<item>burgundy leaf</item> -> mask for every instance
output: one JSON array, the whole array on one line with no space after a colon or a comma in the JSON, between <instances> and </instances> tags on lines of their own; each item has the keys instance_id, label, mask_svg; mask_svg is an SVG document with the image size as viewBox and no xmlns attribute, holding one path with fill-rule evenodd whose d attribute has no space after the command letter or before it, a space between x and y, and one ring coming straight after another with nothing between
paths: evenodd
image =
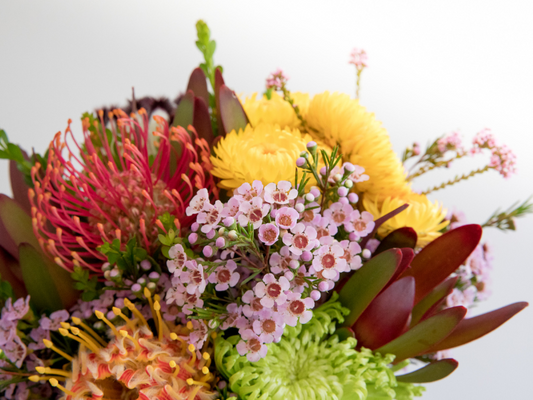
<instances>
[{"instance_id":1,"label":"burgundy leaf","mask_svg":"<svg viewBox=\"0 0 533 400\"><path fill-rule=\"evenodd\" d=\"M415 277L416 282L415 305L428 294L428 293L462 265L478 244L481 238L482 232L481 226L477 225L465 225L448 232L436 239L421 250L416 256L411 263L411 268L402 275Z\"/></svg>"},{"instance_id":2,"label":"burgundy leaf","mask_svg":"<svg viewBox=\"0 0 533 400\"><path fill-rule=\"evenodd\" d=\"M233 91L223 84L219 89L219 101L220 111L219 118L221 119L225 134L234 130L238 132L240 130L245 128L249 121L243 108L239 100Z\"/></svg>"},{"instance_id":3,"label":"burgundy leaf","mask_svg":"<svg viewBox=\"0 0 533 400\"><path fill-rule=\"evenodd\" d=\"M374 237L375 234L383 223L392 218L404 210L409 206L409 204L405 204L390 212L374 221L375 225L371 233L364 237L360 243L361 248L365 248L368 241L369 240Z\"/></svg>"},{"instance_id":4,"label":"burgundy leaf","mask_svg":"<svg viewBox=\"0 0 533 400\"><path fill-rule=\"evenodd\" d=\"M462 320L457 327L449 336L425 352L430 353L446 349L457 347L475 340L487 334L496 329L526 307L528 306L528 302L518 302L472 318Z\"/></svg>"},{"instance_id":5,"label":"burgundy leaf","mask_svg":"<svg viewBox=\"0 0 533 400\"><path fill-rule=\"evenodd\" d=\"M376 255L382 252L391 248L409 248L413 249L416 245L417 241L417 235L416 231L412 228L408 227L403 227L391 232L383 239L374 253Z\"/></svg>"},{"instance_id":6,"label":"burgundy leaf","mask_svg":"<svg viewBox=\"0 0 533 400\"><path fill-rule=\"evenodd\" d=\"M448 279L437 286L429 293L413 308L412 315L411 326L413 326L417 323L424 318L427 318L429 312L434 311L438 304L442 304L441 301L445 299L452 291L456 283L459 278L457 277Z\"/></svg>"},{"instance_id":7,"label":"burgundy leaf","mask_svg":"<svg viewBox=\"0 0 533 400\"><path fill-rule=\"evenodd\" d=\"M203 99L206 105L210 104L209 103L209 94L207 84L206 76L201 68L197 67L192 72L188 82L187 91L192 90L195 96Z\"/></svg>"},{"instance_id":8,"label":"burgundy leaf","mask_svg":"<svg viewBox=\"0 0 533 400\"><path fill-rule=\"evenodd\" d=\"M25 211L29 214L31 214L31 204L28 197L28 185L25 183L24 176L21 171L17 168L17 164L14 160L10 160L9 165L9 169L12 192L13 192L13 197L15 200L22 208ZM26 157L25 153L22 154Z\"/></svg>"},{"instance_id":9,"label":"burgundy leaf","mask_svg":"<svg viewBox=\"0 0 533 400\"><path fill-rule=\"evenodd\" d=\"M213 134L209 112L207 105L202 98L198 97L194 97L194 110L193 125L199 137L205 139L211 147L213 140Z\"/></svg>"},{"instance_id":10,"label":"burgundy leaf","mask_svg":"<svg viewBox=\"0 0 533 400\"><path fill-rule=\"evenodd\" d=\"M415 281L413 277L405 277L393 283L376 298L371 303L355 323L354 330L359 345L372 349L375 349L391 341L403 333L407 326L409 321L414 299L415 287Z\"/></svg>"}]
</instances>

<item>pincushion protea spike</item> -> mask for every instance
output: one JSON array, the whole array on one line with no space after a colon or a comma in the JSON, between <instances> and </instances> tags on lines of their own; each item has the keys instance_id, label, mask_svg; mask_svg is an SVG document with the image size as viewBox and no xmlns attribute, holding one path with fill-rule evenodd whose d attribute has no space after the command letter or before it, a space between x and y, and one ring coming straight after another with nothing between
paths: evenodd
<instances>
[{"instance_id":1,"label":"pincushion protea spike","mask_svg":"<svg viewBox=\"0 0 533 400\"><path fill-rule=\"evenodd\" d=\"M193 219L185 215L186 207L198 189L207 187L213 199L219 195L210 173L209 147L206 141L198 137L194 128L190 127L190 134L181 127L169 127L165 119L155 116L158 125L152 140L149 136L149 120L145 110L141 109L138 114L130 117L120 110L113 110L117 122L104 129L103 111L99 111L99 120L86 116L83 120L83 143L78 143L74 138L69 124L63 136L59 131L49 146L47 166L34 166L32 173L34 188L29 191L32 208L33 227L43 250L65 269L71 270L78 265L100 273L105 257L96 251L97 245L117 239L123 244L135 236L140 244L150 252L154 247L158 232L159 217L167 212L176 217L175 223L178 229L189 226Z\"/></svg>"}]
</instances>

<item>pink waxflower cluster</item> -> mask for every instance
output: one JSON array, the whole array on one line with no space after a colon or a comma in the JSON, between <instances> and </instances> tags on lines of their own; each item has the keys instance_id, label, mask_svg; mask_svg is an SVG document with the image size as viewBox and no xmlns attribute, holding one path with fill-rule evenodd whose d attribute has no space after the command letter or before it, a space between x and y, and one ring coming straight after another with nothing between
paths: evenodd
<instances>
[{"instance_id":1,"label":"pink waxflower cluster","mask_svg":"<svg viewBox=\"0 0 533 400\"><path fill-rule=\"evenodd\" d=\"M29 303L30 295L25 298L20 298L13 303L11 298L8 298L1 312L0 325L0 348L7 358L19 368L21 368L27 353L27 348L17 333L17 325L19 320L23 319L30 310Z\"/></svg>"},{"instance_id":2,"label":"pink waxflower cluster","mask_svg":"<svg viewBox=\"0 0 533 400\"><path fill-rule=\"evenodd\" d=\"M463 153L464 149L462 144L462 140L458 132L455 131L448 134L437 140L437 144L438 150L441 154L447 151L455 151L458 153Z\"/></svg>"},{"instance_id":3,"label":"pink waxflower cluster","mask_svg":"<svg viewBox=\"0 0 533 400\"><path fill-rule=\"evenodd\" d=\"M354 48L350 54L349 64L353 64L358 69L363 69L363 68L368 66L368 57L366 52L364 49Z\"/></svg>"},{"instance_id":4,"label":"pink waxflower cluster","mask_svg":"<svg viewBox=\"0 0 533 400\"><path fill-rule=\"evenodd\" d=\"M277 70L271 73L268 77L266 81L266 85L267 89L280 90L285 85L289 78L279 67Z\"/></svg>"},{"instance_id":5,"label":"pink waxflower cluster","mask_svg":"<svg viewBox=\"0 0 533 400\"><path fill-rule=\"evenodd\" d=\"M493 168L499 172L503 177L507 178L516 172L516 156L508 146L498 144L493 134L490 129L484 129L475 136L473 143L473 147L470 152L473 154L480 153L484 149L489 149L491 152L491 158L489 163L489 167Z\"/></svg>"},{"instance_id":6,"label":"pink waxflower cluster","mask_svg":"<svg viewBox=\"0 0 533 400\"><path fill-rule=\"evenodd\" d=\"M217 200L213 205L202 188L192 200L186 214L197 216L188 240L194 250L202 253L203 257L191 258L185 243L178 243L170 248L167 267L173 275L166 299L168 304L176 304L187 316L209 307L209 299L212 295L206 296L207 285L214 285L214 291L229 293L219 295L231 299L224 312L219 314L220 329L237 328L242 339L237 345L237 350L251 361L256 361L266 355L268 343L277 342L281 339L284 327L307 323L311 319L315 301L321 297L321 292L331 291L342 273L358 269L362 266L361 249L358 240L370 234L374 228L373 215L353 208L358 199L354 193L339 190L337 200L322 211L319 200L322 193L314 187L308 193L298 197L298 191L289 181L281 181L264 186L261 181L240 185L226 203ZM343 181L359 182L368 179L362 168L347 163L333 173Z\"/></svg>"}]
</instances>

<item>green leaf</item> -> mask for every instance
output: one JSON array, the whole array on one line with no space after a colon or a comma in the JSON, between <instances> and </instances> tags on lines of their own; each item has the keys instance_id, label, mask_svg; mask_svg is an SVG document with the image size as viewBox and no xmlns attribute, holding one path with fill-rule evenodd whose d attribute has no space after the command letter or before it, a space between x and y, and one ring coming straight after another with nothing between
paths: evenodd
<instances>
[{"instance_id":1,"label":"green leaf","mask_svg":"<svg viewBox=\"0 0 533 400\"><path fill-rule=\"evenodd\" d=\"M22 243L29 243L35 248L40 248L38 241L33 232L31 217L12 199L3 194L0 194L0 225L3 225L5 231L13 245L17 247ZM12 248L6 248L11 254L17 257L17 251Z\"/></svg>"},{"instance_id":2,"label":"green leaf","mask_svg":"<svg viewBox=\"0 0 533 400\"><path fill-rule=\"evenodd\" d=\"M440 342L450 334L457 326L466 314L467 309L461 306L446 309L435 315L421 322L396 339L377 349L374 351L383 354L396 354L395 363L424 353L433 346Z\"/></svg>"},{"instance_id":3,"label":"green leaf","mask_svg":"<svg viewBox=\"0 0 533 400\"><path fill-rule=\"evenodd\" d=\"M458 362L453 359L442 359L430 363L420 369L404 375L396 376L396 380L400 382L411 383L428 383L440 380L450 375L458 366Z\"/></svg>"},{"instance_id":4,"label":"green leaf","mask_svg":"<svg viewBox=\"0 0 533 400\"><path fill-rule=\"evenodd\" d=\"M347 339L348 338L355 338L355 335L352 329L347 327L337 328L334 334L338 336L339 337L339 341L343 341Z\"/></svg>"},{"instance_id":5,"label":"green leaf","mask_svg":"<svg viewBox=\"0 0 533 400\"><path fill-rule=\"evenodd\" d=\"M361 315L372 301L383 289L393 275L401 260L401 251L398 249L390 249L374 257L368 261L348 280L339 293L339 300L343 306L349 308L350 312L341 326L351 327Z\"/></svg>"},{"instance_id":6,"label":"green leaf","mask_svg":"<svg viewBox=\"0 0 533 400\"><path fill-rule=\"evenodd\" d=\"M32 302L40 313L45 310L53 312L65 308L45 260L39 251L26 242L19 245L19 258L25 284Z\"/></svg>"},{"instance_id":7,"label":"green leaf","mask_svg":"<svg viewBox=\"0 0 533 400\"><path fill-rule=\"evenodd\" d=\"M450 335L427 351L426 353L457 347L475 340L487 334L496 329L526 307L528 306L528 302L518 302L487 313L471 318L462 320L454 331Z\"/></svg>"},{"instance_id":8,"label":"green leaf","mask_svg":"<svg viewBox=\"0 0 533 400\"><path fill-rule=\"evenodd\" d=\"M192 90L188 90L184 97L181 100L175 113L175 114L172 126L180 126L186 129L188 126L193 124L194 112L194 94Z\"/></svg>"}]
</instances>

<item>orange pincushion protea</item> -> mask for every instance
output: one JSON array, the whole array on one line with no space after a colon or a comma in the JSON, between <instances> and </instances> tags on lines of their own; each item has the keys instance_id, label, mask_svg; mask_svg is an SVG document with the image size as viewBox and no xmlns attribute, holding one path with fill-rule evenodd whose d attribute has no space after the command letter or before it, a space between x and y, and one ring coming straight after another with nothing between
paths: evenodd
<instances>
[{"instance_id":1,"label":"orange pincushion protea","mask_svg":"<svg viewBox=\"0 0 533 400\"><path fill-rule=\"evenodd\" d=\"M192 224L192 218L185 215L186 207L198 189L207 188L213 197L217 197L217 189L209 172L212 168L209 159L209 147L206 141L198 137L191 127L191 134L181 127L170 127L162 117L154 117L158 124L153 139L149 137L149 121L146 113L142 108L137 116L128 117L122 110L116 110L110 115L118 118L104 130L103 112L99 113L100 121L86 117L83 121L83 143L79 144L74 140L69 121L64 137L59 132L49 146L48 161L43 174L39 173L40 164L31 169L35 188L30 190L34 230L44 251L60 265L71 272L76 264L100 273L105 257L94 250L101 244L118 238L123 245L134 236L147 251L154 250L158 232L157 227L159 217L167 212L176 217L175 225L179 228ZM74 141L76 153L67 140L68 135Z\"/></svg>"}]
</instances>

